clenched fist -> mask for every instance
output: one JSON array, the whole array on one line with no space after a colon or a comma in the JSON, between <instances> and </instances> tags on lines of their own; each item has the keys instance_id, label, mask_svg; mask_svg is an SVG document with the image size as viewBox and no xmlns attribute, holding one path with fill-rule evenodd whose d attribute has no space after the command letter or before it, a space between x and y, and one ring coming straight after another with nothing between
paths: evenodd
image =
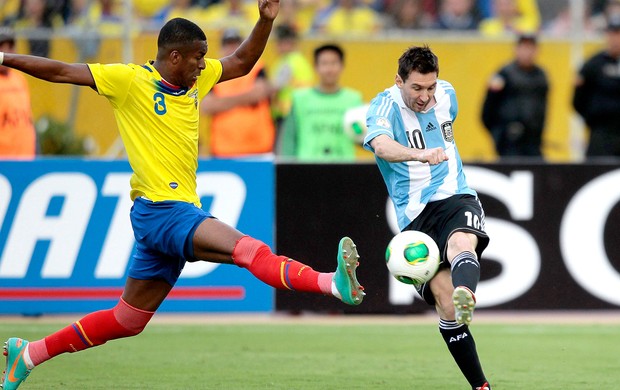
<instances>
[{"instance_id":1,"label":"clenched fist","mask_svg":"<svg viewBox=\"0 0 620 390\"><path fill-rule=\"evenodd\" d=\"M445 152L443 148L439 147L429 149L421 149L417 159L419 162L428 163L431 165L436 165L444 161L448 161L448 157Z\"/></svg>"}]
</instances>

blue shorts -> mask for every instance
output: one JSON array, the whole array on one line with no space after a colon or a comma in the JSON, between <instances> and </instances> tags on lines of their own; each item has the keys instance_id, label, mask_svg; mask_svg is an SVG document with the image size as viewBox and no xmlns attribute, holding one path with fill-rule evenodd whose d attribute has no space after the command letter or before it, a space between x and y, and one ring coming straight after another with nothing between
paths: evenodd
<instances>
[{"instance_id":1,"label":"blue shorts","mask_svg":"<svg viewBox=\"0 0 620 390\"><path fill-rule=\"evenodd\" d=\"M163 279L173 286L176 282L187 260L194 260L193 245L193 235L198 226L206 219L212 217L210 214L190 203L177 201L168 201L154 202L141 198L136 198L130 212L130 217L137 245L129 270L128 276L136 279L145 280Z\"/></svg>"}]
</instances>

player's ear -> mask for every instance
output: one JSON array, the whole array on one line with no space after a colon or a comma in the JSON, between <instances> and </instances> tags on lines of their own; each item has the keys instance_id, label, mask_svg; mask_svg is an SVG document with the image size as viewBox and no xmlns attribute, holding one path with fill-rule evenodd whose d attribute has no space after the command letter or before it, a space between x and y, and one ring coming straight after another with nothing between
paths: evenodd
<instances>
[{"instance_id":1,"label":"player's ear","mask_svg":"<svg viewBox=\"0 0 620 390\"><path fill-rule=\"evenodd\" d=\"M169 59L171 63L171 64L175 65L181 62L182 58L182 54L177 50L171 50L169 54Z\"/></svg>"},{"instance_id":2,"label":"player's ear","mask_svg":"<svg viewBox=\"0 0 620 390\"><path fill-rule=\"evenodd\" d=\"M398 87L401 88L404 83L404 82L400 76L401 75L396 74L395 78L395 82Z\"/></svg>"}]
</instances>

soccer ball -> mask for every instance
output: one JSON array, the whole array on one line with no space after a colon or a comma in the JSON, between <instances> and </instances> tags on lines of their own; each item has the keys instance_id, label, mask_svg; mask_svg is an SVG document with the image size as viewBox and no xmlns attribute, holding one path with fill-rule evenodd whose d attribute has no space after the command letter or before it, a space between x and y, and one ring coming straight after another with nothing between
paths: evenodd
<instances>
[{"instance_id":1,"label":"soccer ball","mask_svg":"<svg viewBox=\"0 0 620 390\"><path fill-rule=\"evenodd\" d=\"M393 237L386 249L386 259L387 267L391 275L401 282L406 284L421 285L428 281L436 274L439 264L439 250L434 240L426 234L420 231L408 230L400 233Z\"/></svg>"},{"instance_id":2,"label":"soccer ball","mask_svg":"<svg viewBox=\"0 0 620 390\"><path fill-rule=\"evenodd\" d=\"M370 105L366 104L366 105L356 107L348 109L345 113L344 118L344 133L357 144L362 144L365 137L367 133L366 118L366 113Z\"/></svg>"}]
</instances>

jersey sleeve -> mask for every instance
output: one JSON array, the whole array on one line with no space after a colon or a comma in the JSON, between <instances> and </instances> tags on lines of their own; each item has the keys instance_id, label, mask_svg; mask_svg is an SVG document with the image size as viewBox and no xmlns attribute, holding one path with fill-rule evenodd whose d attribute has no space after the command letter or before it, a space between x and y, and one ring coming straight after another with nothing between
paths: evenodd
<instances>
[{"instance_id":1,"label":"jersey sleeve","mask_svg":"<svg viewBox=\"0 0 620 390\"><path fill-rule=\"evenodd\" d=\"M387 96L382 94L373 99L370 104L366 117L367 130L367 134L364 140L363 147L368 150L374 152L374 150L370 144L373 139L382 134L386 135L392 139L394 139L393 126L395 113L391 99Z\"/></svg>"},{"instance_id":2,"label":"jersey sleeve","mask_svg":"<svg viewBox=\"0 0 620 390\"><path fill-rule=\"evenodd\" d=\"M456 92L453 88L449 93L451 101L450 112L451 113L453 122L457 120L456 119L458 115L458 101L456 96Z\"/></svg>"},{"instance_id":3,"label":"jersey sleeve","mask_svg":"<svg viewBox=\"0 0 620 390\"><path fill-rule=\"evenodd\" d=\"M449 112L453 122L455 121L458 114L458 103L455 89L453 85L447 81L443 80L438 80L438 85L440 85L449 97L450 101L450 108Z\"/></svg>"},{"instance_id":4,"label":"jersey sleeve","mask_svg":"<svg viewBox=\"0 0 620 390\"><path fill-rule=\"evenodd\" d=\"M213 87L220 79L223 71L222 64L219 60L213 59L205 59L206 67L201 73L197 80L198 90L199 91L198 98L200 100L206 96Z\"/></svg>"},{"instance_id":5,"label":"jersey sleeve","mask_svg":"<svg viewBox=\"0 0 620 390\"><path fill-rule=\"evenodd\" d=\"M121 107L127 96L131 84L135 76L135 69L128 65L124 64L88 64L90 70L95 81L97 92L101 95L106 97L115 108Z\"/></svg>"}]
</instances>

